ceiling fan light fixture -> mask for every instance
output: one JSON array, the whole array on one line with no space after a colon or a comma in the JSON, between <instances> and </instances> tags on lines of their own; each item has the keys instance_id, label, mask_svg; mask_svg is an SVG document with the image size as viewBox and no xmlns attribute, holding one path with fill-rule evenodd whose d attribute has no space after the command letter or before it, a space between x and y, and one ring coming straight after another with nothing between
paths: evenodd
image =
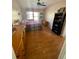
<instances>
[{"instance_id":1,"label":"ceiling fan light fixture","mask_svg":"<svg viewBox=\"0 0 79 59\"><path fill-rule=\"evenodd\" d=\"M41 5L41 3L39 2L37 2L37 5Z\"/></svg>"},{"instance_id":2,"label":"ceiling fan light fixture","mask_svg":"<svg viewBox=\"0 0 79 59\"><path fill-rule=\"evenodd\" d=\"M44 6L46 6L44 2L41 3L40 0L38 0L37 5Z\"/></svg>"}]
</instances>

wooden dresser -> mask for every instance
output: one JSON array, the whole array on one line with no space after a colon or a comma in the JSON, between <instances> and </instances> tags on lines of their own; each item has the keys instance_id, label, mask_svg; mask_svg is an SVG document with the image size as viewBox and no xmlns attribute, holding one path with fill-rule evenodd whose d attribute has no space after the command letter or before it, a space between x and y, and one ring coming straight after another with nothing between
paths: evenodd
<instances>
[{"instance_id":1,"label":"wooden dresser","mask_svg":"<svg viewBox=\"0 0 79 59\"><path fill-rule=\"evenodd\" d=\"M17 25L13 27L15 27L15 30L12 34L12 45L17 58L18 59L25 59L26 58L25 55L26 55L25 52L23 41L25 32L24 27L21 25Z\"/></svg>"}]
</instances>

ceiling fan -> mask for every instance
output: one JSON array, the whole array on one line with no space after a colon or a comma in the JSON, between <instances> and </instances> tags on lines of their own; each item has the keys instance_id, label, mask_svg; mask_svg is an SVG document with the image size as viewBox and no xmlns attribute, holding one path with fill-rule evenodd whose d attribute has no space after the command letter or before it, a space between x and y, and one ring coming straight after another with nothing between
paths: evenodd
<instances>
[{"instance_id":1,"label":"ceiling fan","mask_svg":"<svg viewBox=\"0 0 79 59\"><path fill-rule=\"evenodd\" d=\"M37 5L43 6L47 6L45 4L45 2L40 2L40 0L38 0Z\"/></svg>"}]
</instances>

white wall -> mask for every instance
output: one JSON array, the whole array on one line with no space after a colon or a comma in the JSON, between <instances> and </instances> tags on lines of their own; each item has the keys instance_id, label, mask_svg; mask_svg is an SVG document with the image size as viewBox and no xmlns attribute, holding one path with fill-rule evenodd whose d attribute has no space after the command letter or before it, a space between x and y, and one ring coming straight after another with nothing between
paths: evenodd
<instances>
[{"instance_id":1,"label":"white wall","mask_svg":"<svg viewBox=\"0 0 79 59\"><path fill-rule=\"evenodd\" d=\"M17 14L21 12L17 10L12 10L12 22L13 24L15 20L17 20L21 21L22 19L21 15L19 15Z\"/></svg>"},{"instance_id":2,"label":"white wall","mask_svg":"<svg viewBox=\"0 0 79 59\"><path fill-rule=\"evenodd\" d=\"M20 11L21 9L19 4L18 4L17 0L12 0L12 10L16 10Z\"/></svg>"},{"instance_id":3,"label":"white wall","mask_svg":"<svg viewBox=\"0 0 79 59\"><path fill-rule=\"evenodd\" d=\"M12 24L15 20L19 19L21 21L22 20L21 11L20 5L18 4L16 0L12 0ZM20 15L17 14L20 13Z\"/></svg>"},{"instance_id":4,"label":"white wall","mask_svg":"<svg viewBox=\"0 0 79 59\"><path fill-rule=\"evenodd\" d=\"M65 7L66 6L66 2L64 0L59 2L58 2L52 5L46 9L45 19L50 23L49 25L52 30L53 19L54 21L54 16L58 9L62 7ZM64 28L62 35L63 36L65 36L65 30Z\"/></svg>"},{"instance_id":5,"label":"white wall","mask_svg":"<svg viewBox=\"0 0 79 59\"><path fill-rule=\"evenodd\" d=\"M13 48L12 51L12 59L16 59L16 58Z\"/></svg>"}]
</instances>

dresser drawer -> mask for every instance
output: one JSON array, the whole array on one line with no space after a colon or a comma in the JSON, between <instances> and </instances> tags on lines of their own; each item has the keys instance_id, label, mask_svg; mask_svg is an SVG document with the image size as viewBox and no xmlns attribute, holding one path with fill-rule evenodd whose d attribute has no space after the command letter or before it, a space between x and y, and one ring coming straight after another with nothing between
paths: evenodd
<instances>
[{"instance_id":1,"label":"dresser drawer","mask_svg":"<svg viewBox=\"0 0 79 59\"><path fill-rule=\"evenodd\" d=\"M23 44L24 37L23 32L24 34L24 28L20 27L22 26L18 26L16 27L16 31L12 36L12 45L15 52L15 54L17 58L18 59L26 59L25 56L26 56L24 46L24 42Z\"/></svg>"},{"instance_id":2,"label":"dresser drawer","mask_svg":"<svg viewBox=\"0 0 79 59\"><path fill-rule=\"evenodd\" d=\"M21 56L17 57L17 59L26 59L26 56L19 55Z\"/></svg>"}]
</instances>

